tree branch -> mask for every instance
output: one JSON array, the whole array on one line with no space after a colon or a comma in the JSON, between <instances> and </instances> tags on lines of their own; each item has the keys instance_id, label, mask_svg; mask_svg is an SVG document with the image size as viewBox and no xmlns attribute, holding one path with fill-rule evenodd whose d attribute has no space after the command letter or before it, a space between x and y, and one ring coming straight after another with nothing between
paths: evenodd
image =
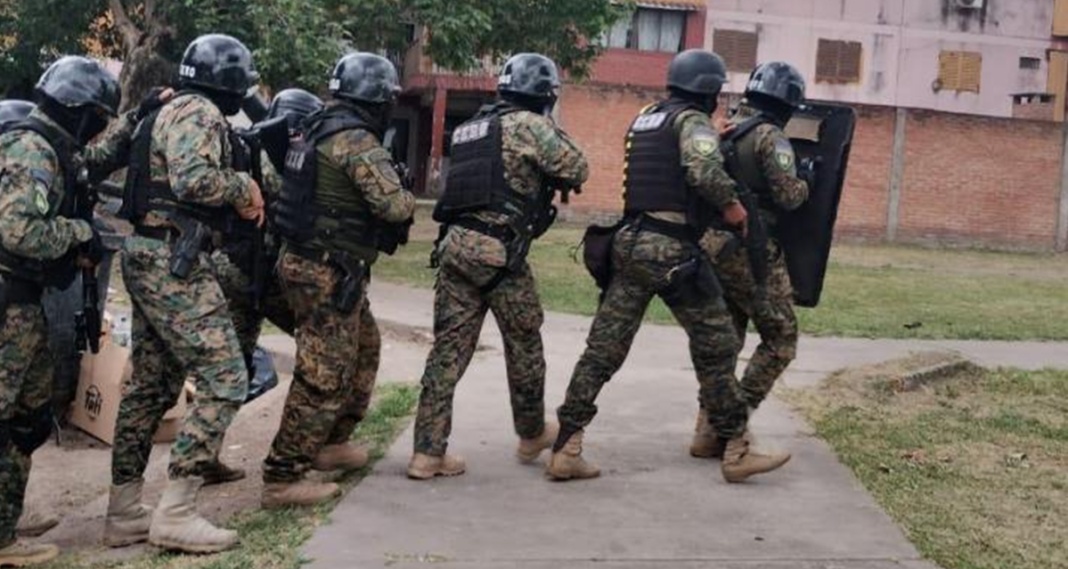
<instances>
[{"instance_id":1,"label":"tree branch","mask_svg":"<svg viewBox=\"0 0 1068 569\"><path fill-rule=\"evenodd\" d=\"M125 50L128 55L131 52L140 44L143 34L129 16L121 0L109 0L108 4L117 28L122 36Z\"/></svg>"}]
</instances>

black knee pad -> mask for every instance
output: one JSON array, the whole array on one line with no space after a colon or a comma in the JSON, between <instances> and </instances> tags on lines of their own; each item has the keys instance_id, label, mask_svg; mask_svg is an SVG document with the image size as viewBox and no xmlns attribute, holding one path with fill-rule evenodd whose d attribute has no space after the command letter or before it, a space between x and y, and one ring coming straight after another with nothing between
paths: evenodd
<instances>
[{"instance_id":1,"label":"black knee pad","mask_svg":"<svg viewBox=\"0 0 1068 569\"><path fill-rule=\"evenodd\" d=\"M17 416L9 422L11 443L23 454L29 456L47 441L52 432L53 426L53 413L50 405L45 405L25 415Z\"/></svg>"}]
</instances>

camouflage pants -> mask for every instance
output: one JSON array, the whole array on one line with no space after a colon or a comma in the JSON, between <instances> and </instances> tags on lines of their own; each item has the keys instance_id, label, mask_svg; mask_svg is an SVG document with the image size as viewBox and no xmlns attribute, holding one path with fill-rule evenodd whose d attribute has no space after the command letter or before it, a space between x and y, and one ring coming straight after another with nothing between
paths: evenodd
<instances>
[{"instance_id":1,"label":"camouflage pants","mask_svg":"<svg viewBox=\"0 0 1068 569\"><path fill-rule=\"evenodd\" d=\"M456 387L474 355L486 313L492 311L502 335L514 426L519 437L529 439L541 436L545 426L544 393L546 367L540 330L544 317L532 272L526 263L508 275L488 293L481 290L496 277L501 269L480 264L465 256L445 254L436 283L434 322L435 342L426 364L416 422L414 445L415 452L436 456L445 455L451 430L453 400Z\"/></svg>"},{"instance_id":2,"label":"camouflage pants","mask_svg":"<svg viewBox=\"0 0 1068 569\"><path fill-rule=\"evenodd\" d=\"M264 481L269 483L297 481L308 471L315 457L324 445L344 443L350 439L354 429L364 416L374 389L381 350L381 339L365 293L351 314L343 314L334 307L332 296L340 274L332 265L305 260L294 255L284 255L279 268L286 295L296 317L297 363L280 426L264 466Z\"/></svg>"},{"instance_id":3,"label":"camouflage pants","mask_svg":"<svg viewBox=\"0 0 1068 569\"><path fill-rule=\"evenodd\" d=\"M40 305L13 305L7 309L5 323L0 331L0 431L0 483L0 549L9 545L16 539L16 525L22 512L24 495L30 471L32 449L20 449L12 439L18 436L14 431L20 419L28 419L37 411L50 405L52 390L52 357L48 348L48 333L43 311Z\"/></svg>"},{"instance_id":4,"label":"camouflage pants","mask_svg":"<svg viewBox=\"0 0 1068 569\"><path fill-rule=\"evenodd\" d=\"M212 255L220 285L227 299L230 312L245 361L251 371L251 361L265 321L268 320L288 335L293 335L295 326L294 317L278 279L273 277L267 282L258 307L250 294L252 287L252 280L220 250Z\"/></svg>"},{"instance_id":5,"label":"camouflage pants","mask_svg":"<svg viewBox=\"0 0 1068 569\"><path fill-rule=\"evenodd\" d=\"M710 421L718 434L727 439L734 438L746 429L747 409L734 373L739 342L730 314L721 298L711 298L684 283L669 284L668 276L671 271L699 254L696 247L663 235L626 227L617 235L613 249L613 278L594 320L587 342L587 347L573 373L564 404L557 410L561 426L560 446L574 432L589 425L597 412L595 401L600 391L624 363L648 306L655 295L662 298L689 337L689 349L700 387L700 402L711 411Z\"/></svg>"},{"instance_id":6,"label":"camouflage pants","mask_svg":"<svg viewBox=\"0 0 1068 569\"><path fill-rule=\"evenodd\" d=\"M751 359L741 382L741 386L746 402L750 408L756 409L770 393L775 383L796 356L798 337L798 325L793 306L793 294L784 257L777 243L771 242L769 246L769 273L766 298L760 298L744 249L722 254L717 260L717 270L725 291L725 297L734 319L738 333L743 342L750 319L755 324L761 340Z\"/></svg>"},{"instance_id":7,"label":"camouflage pants","mask_svg":"<svg viewBox=\"0 0 1068 569\"><path fill-rule=\"evenodd\" d=\"M124 384L117 422L112 459L112 483L123 484L141 479L151 451L152 439L166 411L175 403L187 378L192 377L196 383L196 395L177 440L171 447L170 478L198 476L217 461L226 431L247 395L248 376L235 330L210 257L203 253L187 280L177 279L169 271L170 247L162 241L133 237L127 240L122 261L123 278L133 305L133 376Z\"/></svg>"}]
</instances>

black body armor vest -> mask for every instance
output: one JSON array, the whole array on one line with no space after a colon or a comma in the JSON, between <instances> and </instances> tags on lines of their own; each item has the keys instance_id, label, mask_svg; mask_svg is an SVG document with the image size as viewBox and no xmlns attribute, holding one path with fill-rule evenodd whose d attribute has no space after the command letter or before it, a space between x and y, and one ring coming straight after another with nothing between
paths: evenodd
<instances>
[{"instance_id":1,"label":"black body armor vest","mask_svg":"<svg viewBox=\"0 0 1068 569\"><path fill-rule=\"evenodd\" d=\"M290 148L286 157L282 192L270 213L278 233L287 241L301 245L314 245L331 250L344 248L346 246L334 247L338 240L347 241L350 237L362 246L374 249L377 243L377 229L368 212L343 211L324 205L318 194L320 180L318 146L327 139L342 132L359 129L370 132L380 139L376 129L352 110L343 108L331 108L310 117L303 140Z\"/></svg>"},{"instance_id":2,"label":"black body armor vest","mask_svg":"<svg viewBox=\"0 0 1068 569\"><path fill-rule=\"evenodd\" d=\"M664 102L647 109L636 118L627 136L625 167L625 212L629 215L656 211L689 212L692 204L691 192L686 182L686 173L682 166L679 135L675 127L676 119L684 112L697 109L692 104L671 104Z\"/></svg>"},{"instance_id":3,"label":"black body armor vest","mask_svg":"<svg viewBox=\"0 0 1068 569\"><path fill-rule=\"evenodd\" d=\"M87 189L74 166L74 158L77 152L77 146L70 136L56 128L38 119L30 117L8 128L5 132L26 131L35 133L43 137L56 154L63 179L63 192L51 191L48 196L50 212L54 212L54 217L74 218L78 216L78 195L87 196ZM58 259L47 261L31 259L9 252L0 244L0 261L11 277L45 287L67 288L74 280L78 271L74 262L77 252L73 250Z\"/></svg>"},{"instance_id":4,"label":"black body armor vest","mask_svg":"<svg viewBox=\"0 0 1068 569\"><path fill-rule=\"evenodd\" d=\"M526 196L510 187L506 181L503 154L503 138L502 119L505 115L525 110L505 102L500 102L482 108L474 118L458 127L452 137L452 158L444 192L435 207L433 219L439 223L452 224L464 215L485 211L505 214L509 219L509 225L535 218L540 203L538 195Z\"/></svg>"}]
</instances>

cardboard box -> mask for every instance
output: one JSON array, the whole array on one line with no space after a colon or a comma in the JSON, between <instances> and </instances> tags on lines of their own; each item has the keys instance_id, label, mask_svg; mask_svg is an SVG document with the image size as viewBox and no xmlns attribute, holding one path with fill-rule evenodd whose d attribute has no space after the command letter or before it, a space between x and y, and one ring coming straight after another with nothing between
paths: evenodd
<instances>
[{"instance_id":1,"label":"cardboard box","mask_svg":"<svg viewBox=\"0 0 1068 569\"><path fill-rule=\"evenodd\" d=\"M106 336L102 339L100 352L95 355L87 354L83 357L77 393L71 410L70 423L109 445L113 444L123 384L132 374L131 350L119 345ZM176 438L187 409L187 393L184 389L175 405L165 414L163 422L154 437L155 443L170 442Z\"/></svg>"}]
</instances>

